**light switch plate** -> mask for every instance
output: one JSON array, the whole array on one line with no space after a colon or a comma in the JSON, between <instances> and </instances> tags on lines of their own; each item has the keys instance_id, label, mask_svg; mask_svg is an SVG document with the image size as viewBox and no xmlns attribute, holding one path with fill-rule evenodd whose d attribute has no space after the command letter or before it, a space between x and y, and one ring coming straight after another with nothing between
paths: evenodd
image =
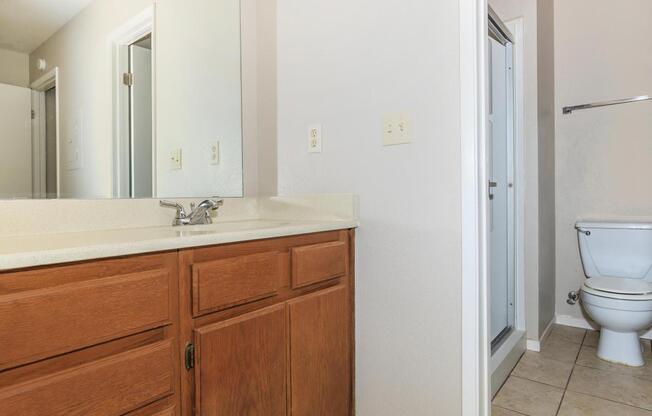
<instances>
[{"instance_id":1,"label":"light switch plate","mask_svg":"<svg viewBox=\"0 0 652 416\"><path fill-rule=\"evenodd\" d=\"M170 169L173 170L178 170L182 169L182 149L180 148L176 148L178 149L173 149L170 154Z\"/></svg>"},{"instance_id":2,"label":"light switch plate","mask_svg":"<svg viewBox=\"0 0 652 416\"><path fill-rule=\"evenodd\" d=\"M322 153L322 124L314 124L309 126L308 133L309 144L308 149L309 153Z\"/></svg>"},{"instance_id":3,"label":"light switch plate","mask_svg":"<svg viewBox=\"0 0 652 416\"><path fill-rule=\"evenodd\" d=\"M387 146L411 143L412 140L411 135L411 123L409 113L392 113L383 115L383 145Z\"/></svg>"},{"instance_id":4,"label":"light switch plate","mask_svg":"<svg viewBox=\"0 0 652 416\"><path fill-rule=\"evenodd\" d=\"M210 162L211 165L219 165L220 161L220 143L219 141L215 141L211 143L209 148Z\"/></svg>"}]
</instances>

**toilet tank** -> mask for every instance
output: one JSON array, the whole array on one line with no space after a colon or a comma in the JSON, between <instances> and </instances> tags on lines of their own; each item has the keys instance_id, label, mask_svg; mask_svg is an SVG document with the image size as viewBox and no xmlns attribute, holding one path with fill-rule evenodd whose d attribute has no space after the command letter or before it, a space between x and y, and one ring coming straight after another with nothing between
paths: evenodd
<instances>
[{"instance_id":1,"label":"toilet tank","mask_svg":"<svg viewBox=\"0 0 652 416\"><path fill-rule=\"evenodd\" d=\"M577 221L576 228L578 233L580 253L585 274L588 277L608 277L638 279L642 279L652 282L652 222L618 222L596 221Z\"/></svg>"}]
</instances>

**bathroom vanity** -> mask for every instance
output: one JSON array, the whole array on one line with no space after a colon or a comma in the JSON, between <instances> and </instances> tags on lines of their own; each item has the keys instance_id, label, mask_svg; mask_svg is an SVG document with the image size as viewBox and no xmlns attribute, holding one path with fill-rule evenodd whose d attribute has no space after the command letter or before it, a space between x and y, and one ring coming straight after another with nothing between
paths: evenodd
<instances>
[{"instance_id":1,"label":"bathroom vanity","mask_svg":"<svg viewBox=\"0 0 652 416\"><path fill-rule=\"evenodd\" d=\"M352 415L353 402L354 223L341 221L251 222L218 223L204 228L167 227L74 233L68 236L17 237L17 245L41 244L42 252L4 254L0 279L0 415L270 415ZM73 244L76 240L97 243Z\"/></svg>"}]
</instances>

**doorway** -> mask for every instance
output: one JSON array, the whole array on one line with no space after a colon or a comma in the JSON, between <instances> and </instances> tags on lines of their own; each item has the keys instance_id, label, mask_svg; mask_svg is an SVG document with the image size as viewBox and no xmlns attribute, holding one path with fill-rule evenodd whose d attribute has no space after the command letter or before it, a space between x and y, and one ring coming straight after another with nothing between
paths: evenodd
<instances>
[{"instance_id":1,"label":"doorway","mask_svg":"<svg viewBox=\"0 0 652 416\"><path fill-rule=\"evenodd\" d=\"M32 108L32 186L33 198L42 199L55 199L61 197L59 129L59 111L58 68L55 68L31 84L32 96L31 104Z\"/></svg>"},{"instance_id":2,"label":"doorway","mask_svg":"<svg viewBox=\"0 0 652 416\"><path fill-rule=\"evenodd\" d=\"M129 148L130 152L129 163L129 185L131 198L153 198L153 148L152 125L152 63L151 32L128 46L128 61L129 71L126 75L125 83L129 91Z\"/></svg>"},{"instance_id":3,"label":"doorway","mask_svg":"<svg viewBox=\"0 0 652 416\"><path fill-rule=\"evenodd\" d=\"M488 331L490 357L491 395L495 394L526 348L524 300L524 195L523 78L522 20L518 19L505 23L489 8L486 73L487 80L486 139L485 145L487 189L486 228L488 304Z\"/></svg>"},{"instance_id":4,"label":"doorway","mask_svg":"<svg viewBox=\"0 0 652 416\"><path fill-rule=\"evenodd\" d=\"M512 71L513 63L512 44L510 39L497 30L492 30L493 25L490 25L488 44L488 98L487 167L489 206L488 210L489 258L489 274L491 301L490 335L492 352L496 350L513 329L515 321L514 224L514 156L513 75Z\"/></svg>"},{"instance_id":5,"label":"doorway","mask_svg":"<svg viewBox=\"0 0 652 416\"><path fill-rule=\"evenodd\" d=\"M156 148L155 119L155 45L156 38L153 23L154 9L152 5L125 23L110 35L112 60L113 104L114 111L113 116L114 155L113 168L113 193L115 198L150 198L154 196L156 187L156 160L154 156Z\"/></svg>"}]
</instances>

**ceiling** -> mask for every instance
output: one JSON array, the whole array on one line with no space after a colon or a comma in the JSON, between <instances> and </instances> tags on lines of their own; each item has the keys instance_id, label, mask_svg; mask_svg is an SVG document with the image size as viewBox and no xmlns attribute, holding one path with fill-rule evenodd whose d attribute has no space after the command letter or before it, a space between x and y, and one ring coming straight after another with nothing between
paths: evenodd
<instances>
[{"instance_id":1,"label":"ceiling","mask_svg":"<svg viewBox=\"0 0 652 416\"><path fill-rule=\"evenodd\" d=\"M93 0L0 0L0 49L6 49L26 53L30 53L56 32L91 2Z\"/></svg>"}]
</instances>

